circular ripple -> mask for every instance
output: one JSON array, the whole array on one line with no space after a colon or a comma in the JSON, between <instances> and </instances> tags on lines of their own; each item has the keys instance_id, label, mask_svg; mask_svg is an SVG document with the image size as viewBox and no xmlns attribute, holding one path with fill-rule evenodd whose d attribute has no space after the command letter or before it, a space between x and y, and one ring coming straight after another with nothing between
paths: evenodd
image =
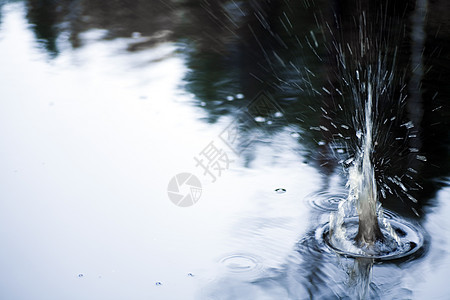
<instances>
[{"instance_id":1,"label":"circular ripple","mask_svg":"<svg viewBox=\"0 0 450 300\"><path fill-rule=\"evenodd\" d=\"M369 258L379 260L392 260L406 257L416 253L424 245L424 238L420 230L410 223L401 219L389 219L389 222L392 228L396 233L399 239L399 243L393 242L394 240L389 234L386 229L382 229L382 231L387 240L387 243L378 243L375 247L375 251L371 253L357 246L353 239L357 232L358 228L358 217L350 217L345 219L344 225L348 234L348 241L353 243L353 244L358 251L339 248L342 246L334 244L330 238L329 229L329 223L327 223L317 229L316 234L316 240L322 244L324 243L328 249L343 256L355 258Z\"/></svg>"},{"instance_id":2,"label":"circular ripple","mask_svg":"<svg viewBox=\"0 0 450 300\"><path fill-rule=\"evenodd\" d=\"M332 194L327 192L318 192L320 193L315 193L308 196L308 201L312 207L322 211L336 211L338 208L340 202L345 200L347 198L347 194L344 192Z\"/></svg>"},{"instance_id":3,"label":"circular ripple","mask_svg":"<svg viewBox=\"0 0 450 300\"><path fill-rule=\"evenodd\" d=\"M260 267L259 261L255 258L251 256L242 254L236 254L225 257L220 262L220 263L225 266L228 271L236 273L250 272Z\"/></svg>"}]
</instances>

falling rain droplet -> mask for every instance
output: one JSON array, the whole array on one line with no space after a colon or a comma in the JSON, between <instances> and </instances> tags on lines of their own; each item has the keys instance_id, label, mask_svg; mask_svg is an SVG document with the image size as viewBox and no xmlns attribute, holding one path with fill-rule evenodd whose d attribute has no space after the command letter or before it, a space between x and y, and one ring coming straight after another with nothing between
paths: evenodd
<instances>
[{"instance_id":1,"label":"falling rain droplet","mask_svg":"<svg viewBox=\"0 0 450 300\"><path fill-rule=\"evenodd\" d=\"M279 188L275 189L275 192L279 194L285 193L286 191L286 189L282 188Z\"/></svg>"}]
</instances>

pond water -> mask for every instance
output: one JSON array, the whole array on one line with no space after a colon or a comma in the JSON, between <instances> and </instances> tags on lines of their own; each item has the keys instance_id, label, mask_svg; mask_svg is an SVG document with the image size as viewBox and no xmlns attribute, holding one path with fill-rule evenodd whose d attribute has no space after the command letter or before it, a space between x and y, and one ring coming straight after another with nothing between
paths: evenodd
<instances>
[{"instance_id":1,"label":"pond water","mask_svg":"<svg viewBox=\"0 0 450 300\"><path fill-rule=\"evenodd\" d=\"M450 88L450 7L442 1L419 0L391 7L379 18L378 8L361 13L365 0L355 7L346 1L124 1L0 1L0 242L0 299L448 299L450 268L449 106ZM346 196L347 168L353 158L360 134L356 125L362 117L343 79L363 75L341 71L372 64L355 54L359 32L353 29L354 16L361 17L359 25L384 20L383 26L365 26L387 58L389 91L382 90L375 111L376 139L374 158L380 197L387 220L405 227L404 237L415 236L417 247L412 254L391 261L341 256L329 246L323 236L331 214Z\"/></svg>"}]
</instances>

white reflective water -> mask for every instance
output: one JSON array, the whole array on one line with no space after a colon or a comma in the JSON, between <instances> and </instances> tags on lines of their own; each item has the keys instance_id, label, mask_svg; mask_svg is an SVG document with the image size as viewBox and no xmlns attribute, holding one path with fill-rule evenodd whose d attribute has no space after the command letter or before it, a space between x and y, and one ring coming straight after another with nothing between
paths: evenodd
<instances>
[{"instance_id":1,"label":"white reflective water","mask_svg":"<svg viewBox=\"0 0 450 300\"><path fill-rule=\"evenodd\" d=\"M102 40L103 30L91 30L83 35L87 45L75 50L68 47L57 58L50 60L36 42L25 19L25 6L20 2L3 5L0 29L0 241L0 299L309 299L312 293L318 297L345 294L347 281L346 264L353 268L353 262L340 261L335 255L313 247L299 247L298 242L310 238L315 229L327 219L329 213L321 214L310 205L307 194L335 191L345 181L338 175L327 177L309 165L297 151L297 137L288 130L279 133L269 145L261 143L255 150L255 156L249 167L242 167L245 157L236 157L217 137L233 119L225 116L213 125L203 122L205 112L192 104L193 96L183 90L183 77L188 70L183 57L176 52L176 45L166 42L147 50L129 54L126 39ZM425 256L412 262L377 265L373 268L372 290L387 297L401 294L404 298L425 299L445 299L449 292L446 282L450 274L450 254L447 240L450 230L449 188L444 188L437 194L435 207L429 209L423 226L432 236ZM196 204L187 208L177 207L168 199L167 186L172 177L181 172L194 173L202 181L202 196ZM216 142L234 161L214 183L193 160L212 141ZM59 42L63 47L67 42L62 36Z\"/></svg>"}]
</instances>

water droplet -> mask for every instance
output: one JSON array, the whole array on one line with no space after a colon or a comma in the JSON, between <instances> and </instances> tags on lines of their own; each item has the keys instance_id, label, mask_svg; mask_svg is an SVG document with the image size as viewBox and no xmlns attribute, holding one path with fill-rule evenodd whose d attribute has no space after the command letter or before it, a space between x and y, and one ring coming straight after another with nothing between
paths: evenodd
<instances>
[{"instance_id":1,"label":"water droplet","mask_svg":"<svg viewBox=\"0 0 450 300\"><path fill-rule=\"evenodd\" d=\"M402 126L407 127L405 128L410 129L414 127L413 123L410 121L401 125Z\"/></svg>"},{"instance_id":2,"label":"water droplet","mask_svg":"<svg viewBox=\"0 0 450 300\"><path fill-rule=\"evenodd\" d=\"M200 105L201 106L203 107L207 105L206 104L205 102L201 102Z\"/></svg>"},{"instance_id":3,"label":"water droplet","mask_svg":"<svg viewBox=\"0 0 450 300\"><path fill-rule=\"evenodd\" d=\"M322 146L326 144L326 142L324 141L319 141L318 144L320 146Z\"/></svg>"},{"instance_id":4,"label":"water droplet","mask_svg":"<svg viewBox=\"0 0 450 300\"><path fill-rule=\"evenodd\" d=\"M344 161L344 165L347 166L349 166L354 160L354 158L352 157Z\"/></svg>"},{"instance_id":5,"label":"water droplet","mask_svg":"<svg viewBox=\"0 0 450 300\"><path fill-rule=\"evenodd\" d=\"M133 32L131 36L133 38L140 38L141 37L141 33L139 32Z\"/></svg>"},{"instance_id":6,"label":"water droplet","mask_svg":"<svg viewBox=\"0 0 450 300\"><path fill-rule=\"evenodd\" d=\"M79 279L80 278L84 277L84 274L80 274L82 273L78 274Z\"/></svg>"},{"instance_id":7,"label":"water droplet","mask_svg":"<svg viewBox=\"0 0 450 300\"><path fill-rule=\"evenodd\" d=\"M259 123L264 122L265 122L265 118L260 116L258 116L253 119L257 122L261 122Z\"/></svg>"},{"instance_id":8,"label":"water droplet","mask_svg":"<svg viewBox=\"0 0 450 300\"><path fill-rule=\"evenodd\" d=\"M194 277L194 275L195 274L191 273L186 274L190 277Z\"/></svg>"},{"instance_id":9,"label":"water droplet","mask_svg":"<svg viewBox=\"0 0 450 300\"><path fill-rule=\"evenodd\" d=\"M359 129L356 133L357 138L360 139L361 139L362 135L362 131L360 130Z\"/></svg>"},{"instance_id":10,"label":"water droplet","mask_svg":"<svg viewBox=\"0 0 450 300\"><path fill-rule=\"evenodd\" d=\"M337 149L337 151L336 149L337 153L342 154L345 152L344 149Z\"/></svg>"},{"instance_id":11,"label":"water droplet","mask_svg":"<svg viewBox=\"0 0 450 300\"><path fill-rule=\"evenodd\" d=\"M291 132L290 135L294 138L299 138L300 136L301 135L297 132Z\"/></svg>"},{"instance_id":12,"label":"water droplet","mask_svg":"<svg viewBox=\"0 0 450 300\"><path fill-rule=\"evenodd\" d=\"M234 99L234 97L230 95L231 96L228 96L226 97L227 101L233 101Z\"/></svg>"},{"instance_id":13,"label":"water droplet","mask_svg":"<svg viewBox=\"0 0 450 300\"><path fill-rule=\"evenodd\" d=\"M163 284L160 282L156 282L155 285L157 286L161 286Z\"/></svg>"},{"instance_id":14,"label":"water droplet","mask_svg":"<svg viewBox=\"0 0 450 300\"><path fill-rule=\"evenodd\" d=\"M237 93L239 94L236 94L236 98L239 99L243 99L244 97L245 96L241 93Z\"/></svg>"},{"instance_id":15,"label":"water droplet","mask_svg":"<svg viewBox=\"0 0 450 300\"><path fill-rule=\"evenodd\" d=\"M274 116L277 118L279 118L283 116L283 113L278 111L276 112L275 112Z\"/></svg>"},{"instance_id":16,"label":"water droplet","mask_svg":"<svg viewBox=\"0 0 450 300\"><path fill-rule=\"evenodd\" d=\"M279 188L275 189L275 192L279 194L285 193L286 191L286 189L282 188Z\"/></svg>"},{"instance_id":17,"label":"water droplet","mask_svg":"<svg viewBox=\"0 0 450 300\"><path fill-rule=\"evenodd\" d=\"M427 158L426 157L421 155L417 155L416 158L419 160L426 162L427 160Z\"/></svg>"},{"instance_id":18,"label":"water droplet","mask_svg":"<svg viewBox=\"0 0 450 300\"><path fill-rule=\"evenodd\" d=\"M267 120L267 124L270 125L273 123L270 119L268 122Z\"/></svg>"}]
</instances>

